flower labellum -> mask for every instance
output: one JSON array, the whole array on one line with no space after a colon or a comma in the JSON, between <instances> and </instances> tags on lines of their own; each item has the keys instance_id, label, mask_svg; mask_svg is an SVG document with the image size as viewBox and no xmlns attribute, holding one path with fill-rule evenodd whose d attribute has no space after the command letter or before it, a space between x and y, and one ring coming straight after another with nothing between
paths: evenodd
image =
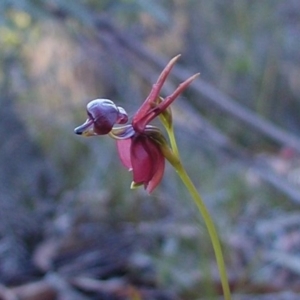
<instances>
[{"instance_id":1,"label":"flower labellum","mask_svg":"<svg viewBox=\"0 0 300 300\"><path fill-rule=\"evenodd\" d=\"M87 112L88 118L85 123L78 127L74 130L76 134L87 136L104 135L109 133L112 129L115 124L124 124L128 121L128 117L125 111L122 107L117 107L111 100L105 99L97 99L88 103L87 108Z\"/></svg>"}]
</instances>

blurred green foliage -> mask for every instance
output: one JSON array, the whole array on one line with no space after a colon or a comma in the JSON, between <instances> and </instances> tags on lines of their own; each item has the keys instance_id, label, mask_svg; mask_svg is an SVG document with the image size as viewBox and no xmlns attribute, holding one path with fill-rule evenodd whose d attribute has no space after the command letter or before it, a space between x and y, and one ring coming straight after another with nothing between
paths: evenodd
<instances>
[{"instance_id":1,"label":"blurred green foliage","mask_svg":"<svg viewBox=\"0 0 300 300\"><path fill-rule=\"evenodd\" d=\"M182 60L187 67L201 72L201 76L235 98L241 103L266 118L294 132L299 132L300 91L298 83L300 76L299 37L300 13L293 9L293 2L276 0L196 1L161 1L133 0L103 1L83 0L79 1L61 0L8 0L0 2L1 21L0 26L0 83L3 91L14 94L16 106L32 137L61 175L63 189L58 199L57 217L61 212L61 207L65 207L72 220L90 219L115 225L130 224L138 228L144 222L163 224L157 238L161 242L153 252L162 282L190 295L193 288L198 291L199 267L209 270L208 257L213 257L205 232L186 191L182 189L176 176L168 165L162 186L150 197L141 190L129 191L131 177L118 160L114 142L105 137L86 139L73 135L73 128L85 119L85 106L88 100L98 97L108 97L124 105L131 115L143 100L150 88L150 82L146 89L128 65L116 61L94 41L91 20L94 15L106 15L119 26L137 36L156 53L164 53L168 56L183 52ZM249 183L249 170L212 147L207 140L203 140L177 126L180 150L188 170L196 184L204 195L220 229L221 236L225 241L249 206L257 208L257 219L272 209L292 210L296 207L281 195L255 178L256 182ZM253 148L259 143L267 145L246 128L235 124L225 116L217 114L209 108L203 107L206 115L230 136ZM53 13L58 9L71 15L68 20L61 21ZM191 228L191 233L176 234L177 228ZM232 260L232 254L227 252L228 263ZM294 13L294 24L288 17ZM176 229L168 232L168 225ZM177 23L182 24L182 28L176 28Z\"/></svg>"},{"instance_id":2,"label":"blurred green foliage","mask_svg":"<svg viewBox=\"0 0 300 300\"><path fill-rule=\"evenodd\" d=\"M206 72L202 75L227 93L234 96L237 100L266 118L292 131L298 132L300 124L297 112L300 108L298 89L293 83L294 74L299 74L299 35L296 29L299 25L299 4L292 1L253 1L189 1L190 20L189 41L187 49L189 63L197 62Z\"/></svg>"}]
</instances>

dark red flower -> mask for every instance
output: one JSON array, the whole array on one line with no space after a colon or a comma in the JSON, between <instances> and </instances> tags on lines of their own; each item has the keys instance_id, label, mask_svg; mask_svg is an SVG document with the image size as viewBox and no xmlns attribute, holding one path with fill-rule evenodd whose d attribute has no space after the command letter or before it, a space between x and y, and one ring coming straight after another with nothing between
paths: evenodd
<instances>
[{"instance_id":1,"label":"dark red flower","mask_svg":"<svg viewBox=\"0 0 300 300\"><path fill-rule=\"evenodd\" d=\"M134 183L138 185L143 184L146 190L151 193L160 182L164 173L165 159L160 147L161 147L154 137L158 135L157 128L148 125L152 120L167 109L172 103L194 79L199 74L196 74L180 84L176 90L170 95L161 101L157 101L160 97L160 91L172 68L180 56L177 56L171 60L162 72L154 85L149 95L143 104L134 116L132 122L132 127L135 132L133 136L127 139L117 141L119 155L121 160L126 167L133 171L133 177Z\"/></svg>"},{"instance_id":2,"label":"dark red flower","mask_svg":"<svg viewBox=\"0 0 300 300\"><path fill-rule=\"evenodd\" d=\"M120 158L122 162L127 168L133 172L133 187L143 185L150 194L160 182L164 173L165 163L165 159L162 149L167 143L159 129L148 124L160 114L165 113L168 108L173 102L194 79L198 74L191 77L179 85L175 91L164 99L160 97L160 91L172 68L180 56L176 56L168 64L162 72L157 81L153 86L150 94L134 116L131 123L121 126L113 126L116 124L125 124L128 120L127 115L124 109L115 105L112 101L105 99L98 99L90 102L87 107L88 118L86 122L75 129L75 133L87 136L108 134L117 140L117 145Z\"/></svg>"}]
</instances>

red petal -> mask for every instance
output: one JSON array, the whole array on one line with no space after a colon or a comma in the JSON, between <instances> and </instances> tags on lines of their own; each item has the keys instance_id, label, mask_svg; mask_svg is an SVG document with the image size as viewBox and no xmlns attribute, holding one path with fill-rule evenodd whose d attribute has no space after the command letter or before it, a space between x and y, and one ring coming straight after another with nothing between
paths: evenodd
<instances>
[{"instance_id":1,"label":"red petal","mask_svg":"<svg viewBox=\"0 0 300 300\"><path fill-rule=\"evenodd\" d=\"M133 169L133 179L136 184L143 183L147 191L151 193L160 182L162 178L164 172L165 160L163 155L157 143L148 136L144 135L140 135L133 138L131 149L131 158Z\"/></svg>"},{"instance_id":2,"label":"red petal","mask_svg":"<svg viewBox=\"0 0 300 300\"><path fill-rule=\"evenodd\" d=\"M164 173L165 165L165 159L161 152L160 151L160 155L158 157L156 162L157 168L152 178L149 182L146 188L147 192L150 193L154 190L161 181Z\"/></svg>"},{"instance_id":3,"label":"red petal","mask_svg":"<svg viewBox=\"0 0 300 300\"><path fill-rule=\"evenodd\" d=\"M131 153L131 159L133 170L133 179L136 184L142 183L147 184L153 176L153 163L152 158L150 153L151 149L148 149L147 142L148 136L139 135L132 138Z\"/></svg>"},{"instance_id":4,"label":"red petal","mask_svg":"<svg viewBox=\"0 0 300 300\"><path fill-rule=\"evenodd\" d=\"M117 140L117 147L120 159L124 166L130 170L132 169L131 154L130 155L131 143L131 138L123 140Z\"/></svg>"},{"instance_id":5,"label":"red petal","mask_svg":"<svg viewBox=\"0 0 300 300\"><path fill-rule=\"evenodd\" d=\"M154 103L155 105L156 100L159 96L162 87L164 83L176 62L179 59L180 55L177 55L177 56L170 60L170 61L161 73L157 81L153 86L151 91L146 99L133 118L133 119L132 123L135 130L139 132L142 132L146 124L145 122L141 122L141 121L145 116L153 107Z\"/></svg>"},{"instance_id":6,"label":"red petal","mask_svg":"<svg viewBox=\"0 0 300 300\"><path fill-rule=\"evenodd\" d=\"M173 102L192 82L196 78L200 75L200 73L196 73L187 79L178 86L172 94L168 96L158 105L157 110L158 112L155 116L161 112L162 111L163 111L173 103Z\"/></svg>"},{"instance_id":7,"label":"red petal","mask_svg":"<svg viewBox=\"0 0 300 300\"><path fill-rule=\"evenodd\" d=\"M138 119L138 126L139 128L143 128L157 116L168 108L176 99L190 84L195 78L199 76L199 72L186 80L180 84L172 94L168 96L160 103L153 108L149 109L149 111Z\"/></svg>"}]
</instances>

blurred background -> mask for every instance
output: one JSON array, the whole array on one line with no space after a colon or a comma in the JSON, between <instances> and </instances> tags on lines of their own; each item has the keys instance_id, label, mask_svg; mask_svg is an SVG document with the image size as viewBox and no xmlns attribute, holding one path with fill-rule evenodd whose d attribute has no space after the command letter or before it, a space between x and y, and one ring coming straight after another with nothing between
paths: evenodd
<instances>
[{"instance_id":1,"label":"blurred background","mask_svg":"<svg viewBox=\"0 0 300 300\"><path fill-rule=\"evenodd\" d=\"M172 57L181 52L181 58L164 87L163 96L170 94L180 82L198 71L202 74L175 103L173 109L176 134L184 165L201 194L216 223L223 247L234 299L298 299L300 291L300 54L300 2L296 0L221 0L199 1L166 0L162 1L132 0L103 1L89 0L1 0L0 5L0 130L2 138L0 150L0 296L4 299L114 299L215 299L221 296L219 277L211 244L204 225L190 197L171 167L167 165L163 181L153 194L149 195L142 189L130 191L131 175L119 162L114 141L107 137L85 138L75 135L72 130L86 120L86 104L94 98L108 98L125 108L131 117L146 97L161 70Z\"/></svg>"}]
</instances>

